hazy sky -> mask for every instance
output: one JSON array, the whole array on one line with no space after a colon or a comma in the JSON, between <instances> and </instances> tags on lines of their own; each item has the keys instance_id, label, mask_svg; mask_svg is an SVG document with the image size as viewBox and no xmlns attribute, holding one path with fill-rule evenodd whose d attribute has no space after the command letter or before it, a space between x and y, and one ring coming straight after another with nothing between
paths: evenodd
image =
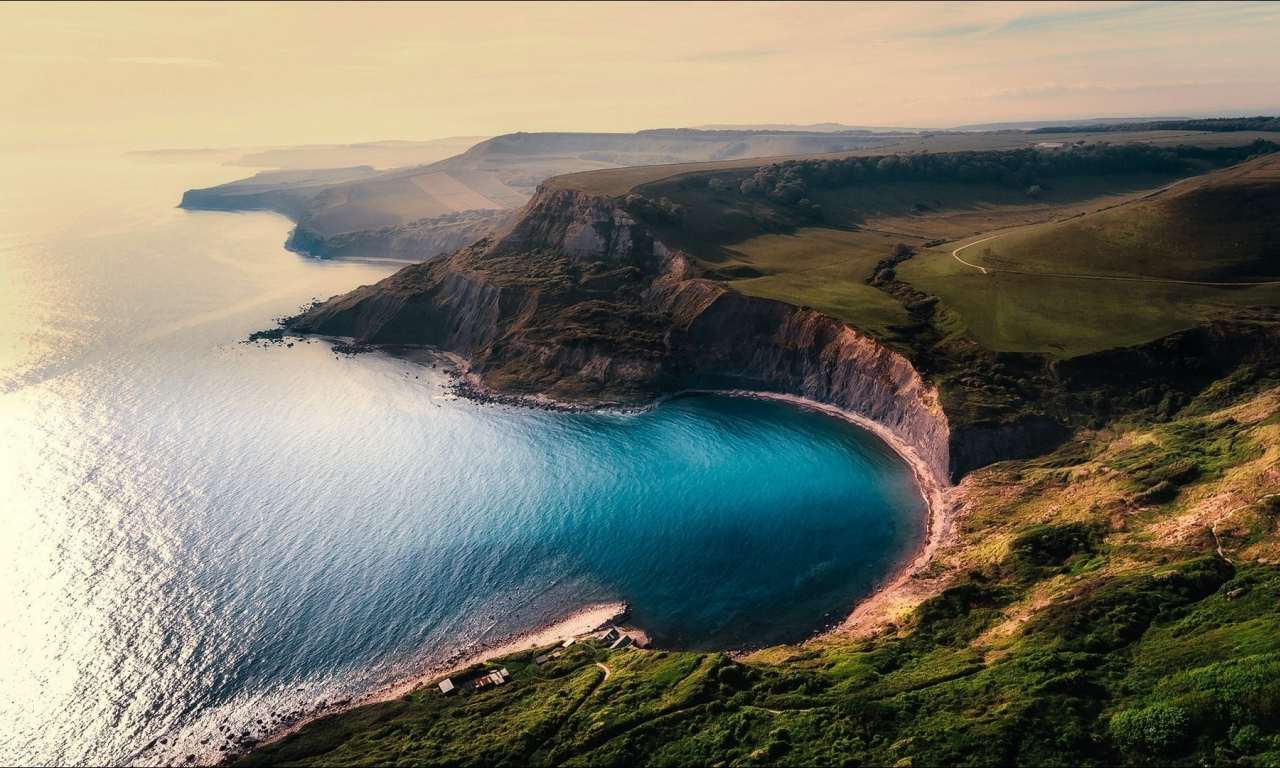
<instances>
[{"instance_id":1,"label":"hazy sky","mask_svg":"<svg viewBox=\"0 0 1280 768\"><path fill-rule=\"evenodd\" d=\"M938 127L1004 120L1265 111L1280 109L1280 3L1148 3L860 4L288 4L0 4L0 144L121 140L143 148L341 142L554 130L620 131L717 123L819 123Z\"/></svg>"}]
</instances>

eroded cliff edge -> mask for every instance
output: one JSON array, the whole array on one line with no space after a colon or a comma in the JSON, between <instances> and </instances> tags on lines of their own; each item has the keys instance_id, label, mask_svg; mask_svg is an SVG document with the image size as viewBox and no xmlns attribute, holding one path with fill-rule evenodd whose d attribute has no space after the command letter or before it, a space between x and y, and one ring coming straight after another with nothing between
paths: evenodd
<instances>
[{"instance_id":1,"label":"eroded cliff edge","mask_svg":"<svg viewBox=\"0 0 1280 768\"><path fill-rule=\"evenodd\" d=\"M730 389L789 394L831 405L878 423L915 452L942 485L952 476L948 422L935 389L924 382L906 358L853 328L810 309L737 294L699 276L701 271L679 251L667 247L613 200L545 185L513 223L493 238L403 270L378 283L332 299L294 320L291 327L300 332L352 338L361 343L427 345L469 358L474 373L495 390L589 403L640 403L684 389Z\"/></svg>"}]
</instances>

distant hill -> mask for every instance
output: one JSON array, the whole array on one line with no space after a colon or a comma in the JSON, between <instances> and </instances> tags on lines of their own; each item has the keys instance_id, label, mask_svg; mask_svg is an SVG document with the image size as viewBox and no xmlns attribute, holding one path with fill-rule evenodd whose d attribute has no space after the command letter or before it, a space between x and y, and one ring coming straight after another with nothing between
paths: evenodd
<instances>
[{"instance_id":1,"label":"distant hill","mask_svg":"<svg viewBox=\"0 0 1280 768\"><path fill-rule=\"evenodd\" d=\"M1073 128L1078 128L1086 126L1101 126L1124 123L1129 124L1154 122L1159 121L1179 121L1191 119L1186 117L1108 117L1070 120L997 122L957 126L948 130L964 131L1032 130L1036 129L1067 126Z\"/></svg>"},{"instance_id":2,"label":"distant hill","mask_svg":"<svg viewBox=\"0 0 1280 768\"><path fill-rule=\"evenodd\" d=\"M841 132L862 131L877 133L886 132L919 132L920 128L873 126L855 126L832 122L805 125L797 124L724 124L693 126L692 130L719 131L765 131L808 132L837 133Z\"/></svg>"},{"instance_id":3,"label":"distant hill","mask_svg":"<svg viewBox=\"0 0 1280 768\"><path fill-rule=\"evenodd\" d=\"M1280 118L1267 116L1196 119L1180 118L1110 123L1094 122L1072 125L1060 124L1050 124L1032 129L1029 133L1112 132L1181 131L1235 132L1246 131L1280 131Z\"/></svg>"},{"instance_id":4,"label":"distant hill","mask_svg":"<svg viewBox=\"0 0 1280 768\"><path fill-rule=\"evenodd\" d=\"M621 167L662 165L702 161L837 152L883 146L902 140L902 135L888 134L666 129L627 134L593 133L514 133L481 141L460 154L431 164L380 172L366 165L299 175L300 171L259 173L254 178L185 193L181 208L213 210L270 210L287 216L299 224L289 242L292 249L320 257L355 255L421 259L468 244L506 221L507 213L523 206L544 179L567 173ZM367 157L375 145L352 145L323 150L331 157ZM257 153L254 162L286 160L310 148ZM390 151L408 151L399 142L383 142L376 147Z\"/></svg>"}]
</instances>

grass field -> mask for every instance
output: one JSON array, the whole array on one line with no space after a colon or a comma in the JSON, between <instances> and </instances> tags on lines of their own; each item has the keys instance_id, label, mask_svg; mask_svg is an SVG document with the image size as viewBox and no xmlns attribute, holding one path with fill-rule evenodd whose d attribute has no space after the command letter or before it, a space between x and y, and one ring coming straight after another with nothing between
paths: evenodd
<instances>
[{"instance_id":1,"label":"grass field","mask_svg":"<svg viewBox=\"0 0 1280 768\"><path fill-rule=\"evenodd\" d=\"M933 251L915 258L897 268L898 276L921 290L939 297L962 318L970 338L995 351L1035 352L1062 358L1145 342L1192 327L1217 309L1280 306L1280 286L1237 289L1157 283L1085 280L1074 278L999 273L984 275L956 262L950 254Z\"/></svg>"},{"instance_id":2,"label":"grass field","mask_svg":"<svg viewBox=\"0 0 1280 768\"><path fill-rule=\"evenodd\" d=\"M1280 159L1265 158L1244 168L1182 183L1156 197L1086 217L1003 236L963 253L966 260L991 268L1037 272L1146 277L1190 281L1242 281L1280 279L1280 229L1275 223L1280 216Z\"/></svg>"},{"instance_id":3,"label":"grass field","mask_svg":"<svg viewBox=\"0 0 1280 768\"><path fill-rule=\"evenodd\" d=\"M988 269L987 275L954 259L951 252L964 241L929 249L896 269L899 277L957 311L973 339L994 350L1032 352L1065 357L1144 342L1193 326L1213 311L1280 306L1280 285L1237 287L1120 280L1093 280L1085 277L1101 277L1242 283L1280 278L1280 158L1268 157L1200 179L1189 180L1159 195L1067 221L1020 229L959 252L964 260Z\"/></svg>"},{"instance_id":4,"label":"grass field","mask_svg":"<svg viewBox=\"0 0 1280 768\"><path fill-rule=\"evenodd\" d=\"M811 227L789 234L763 235L725 249L727 257L717 265L723 270L738 269L747 274L745 268L759 272L760 276L734 280L733 287L744 294L809 306L845 322L883 334L891 334L891 327L905 324L909 320L905 308L893 297L865 283L877 262L885 257L888 248L898 241L884 234Z\"/></svg>"},{"instance_id":5,"label":"grass field","mask_svg":"<svg viewBox=\"0 0 1280 768\"><path fill-rule=\"evenodd\" d=\"M923 249L926 242L1065 218L1118 204L1170 183L1172 177L1153 173L1064 180L1051 191L1034 197L1001 186L913 183L818 191L814 196L826 213L824 225L798 220L758 200L717 193L705 186L682 187L674 182L637 188L648 195L666 197L688 209L680 225L655 224L663 240L696 257L741 293L812 307L852 325L889 337L908 319L901 301L867 283L877 262L890 256L898 242L921 250L922 255L900 266L897 273L925 292L940 296L971 323L973 339L997 349L1021 349L1068 355L1067 348L1090 351L1107 346L1104 333L1093 333L1088 344L1078 344L1082 336L1064 340L1043 327L1032 345L1019 346L994 331L994 325L1008 321L1017 325L1023 312L1017 299L1010 299L998 322L990 316L993 285L967 280L972 271L950 258L951 245L936 250L947 258L935 261L933 249ZM1124 344L1151 339L1147 332L1182 329L1196 314L1174 310L1175 322L1166 317L1168 309L1154 312L1160 323L1143 322L1141 331L1124 337ZM1096 323L1105 326L1116 318L1099 316Z\"/></svg>"}]
</instances>

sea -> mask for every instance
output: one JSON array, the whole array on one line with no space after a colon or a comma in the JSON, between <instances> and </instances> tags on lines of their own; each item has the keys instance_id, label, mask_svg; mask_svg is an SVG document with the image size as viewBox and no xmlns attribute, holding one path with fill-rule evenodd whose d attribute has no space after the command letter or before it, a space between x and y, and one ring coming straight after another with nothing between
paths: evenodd
<instances>
[{"instance_id":1,"label":"sea","mask_svg":"<svg viewBox=\"0 0 1280 768\"><path fill-rule=\"evenodd\" d=\"M643 412L567 413L479 403L455 397L446 369L382 353L345 355L318 339L246 344L248 336L307 304L382 279L404 264L381 261L317 261L284 249L291 223L272 213L187 212L175 207L184 190L242 178L252 170L204 163L142 164L102 146L0 148L0 747L0 765L101 765L217 762L227 732L257 732L273 713L310 709L385 686L471 648L536 628L596 603L623 599L658 647L731 651L800 641L838 621L918 550L926 531L926 507L908 466L878 437L836 418L785 403L710 395L680 397Z\"/></svg>"}]
</instances>

